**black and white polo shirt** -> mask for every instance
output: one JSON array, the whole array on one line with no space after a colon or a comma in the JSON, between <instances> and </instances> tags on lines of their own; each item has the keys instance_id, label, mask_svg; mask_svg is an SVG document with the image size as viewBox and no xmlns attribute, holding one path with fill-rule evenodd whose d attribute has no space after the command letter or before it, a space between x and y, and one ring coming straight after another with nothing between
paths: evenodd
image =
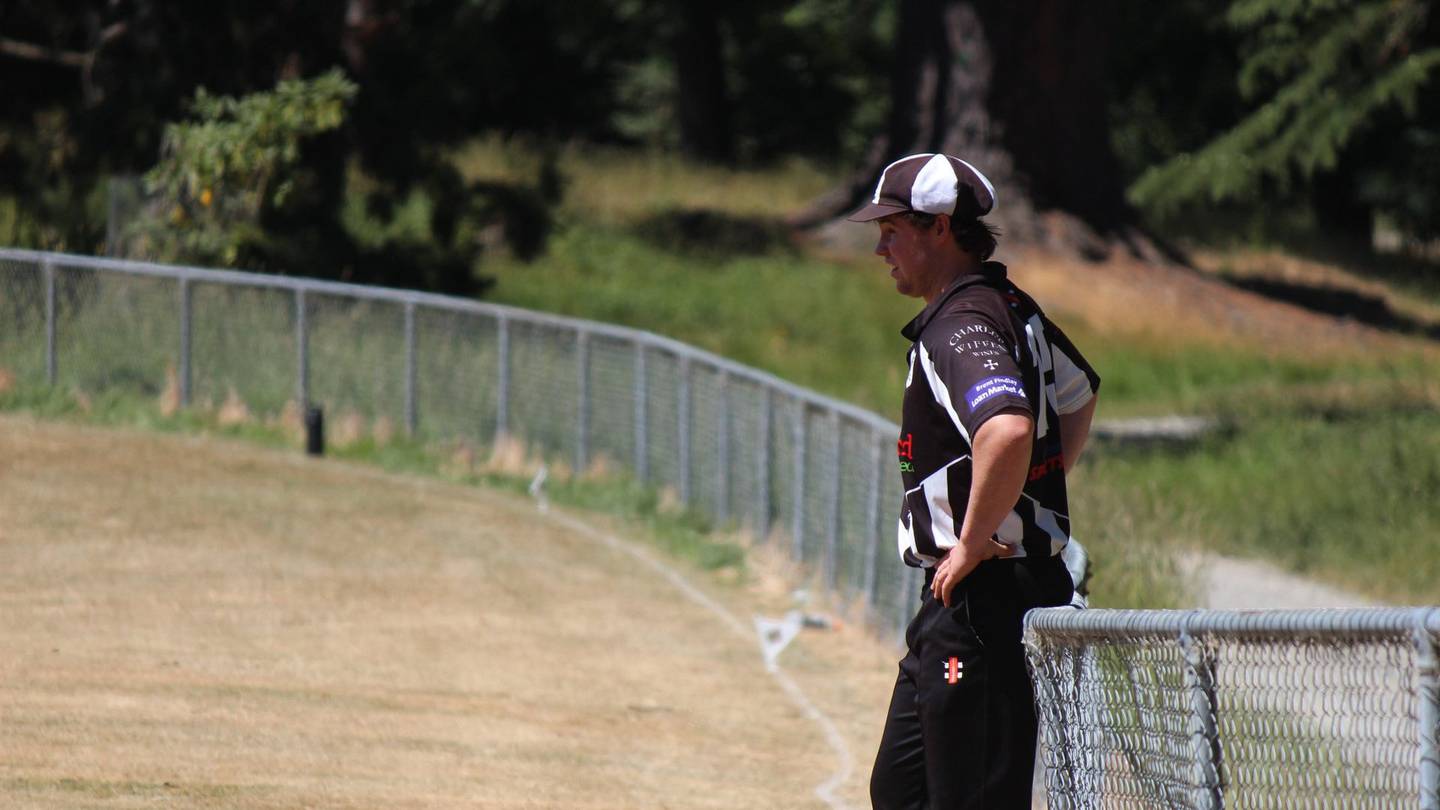
<instances>
[{"instance_id":1,"label":"black and white polo shirt","mask_svg":"<svg viewBox=\"0 0 1440 810\"><path fill-rule=\"evenodd\" d=\"M1036 424L1030 471L1020 499L994 535L998 541L1018 548L1017 556L1058 555L1069 541L1070 531L1059 416L1083 408L1098 390L1100 377L1032 299L1009 281L1003 264L986 261L978 273L960 277L901 331L912 342L897 452L905 491L899 522L898 548L907 565L931 568L957 541L967 508L972 472L971 438L986 420L1004 410L1024 410Z\"/></svg>"}]
</instances>

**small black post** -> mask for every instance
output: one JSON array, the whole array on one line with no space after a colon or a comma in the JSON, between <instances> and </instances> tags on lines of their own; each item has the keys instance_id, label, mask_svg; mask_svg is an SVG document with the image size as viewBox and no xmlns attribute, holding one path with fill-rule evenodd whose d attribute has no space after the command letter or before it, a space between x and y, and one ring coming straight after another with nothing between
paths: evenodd
<instances>
[{"instance_id":1,"label":"small black post","mask_svg":"<svg viewBox=\"0 0 1440 810\"><path fill-rule=\"evenodd\" d=\"M309 406L305 413L306 447L307 454L313 456L323 456L325 443L324 434L324 425L323 408L316 406Z\"/></svg>"}]
</instances>

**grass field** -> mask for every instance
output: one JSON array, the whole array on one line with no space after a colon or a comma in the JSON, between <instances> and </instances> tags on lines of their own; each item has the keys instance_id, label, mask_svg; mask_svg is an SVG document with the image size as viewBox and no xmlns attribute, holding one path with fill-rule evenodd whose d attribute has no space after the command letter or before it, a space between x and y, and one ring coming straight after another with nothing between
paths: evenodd
<instances>
[{"instance_id":1,"label":"grass field","mask_svg":"<svg viewBox=\"0 0 1440 810\"><path fill-rule=\"evenodd\" d=\"M755 646L726 634L711 615L678 597L672 586L595 541L547 520L522 496L301 457L226 439L58 424L9 413L0 420L0 657L0 807L451 808L818 807L811 790L836 767L817 731L766 674ZM819 708L833 718L854 753L868 761L893 675L893 653L855 627L803 634L780 660ZM739 616L784 609L785 582L770 576L717 576L680 562L683 571ZM859 766L841 794L861 807L865 767ZM650 530L590 516L592 525L645 536Z\"/></svg>"},{"instance_id":2,"label":"grass field","mask_svg":"<svg viewBox=\"0 0 1440 810\"><path fill-rule=\"evenodd\" d=\"M1209 550L1271 559L1288 568L1387 601L1440 601L1440 507L1435 506L1435 437L1440 434L1440 348L1434 341L1377 330L1234 289L1215 278L1273 274L1287 282L1352 288L1383 299L1398 313L1435 323L1440 311L1433 285L1386 283L1392 275L1383 266L1335 266L1256 250L1199 251L1196 270L1153 266L1119 256L1098 264L1010 247L1001 244L1012 271L1080 345L1104 378L1099 420L1182 413L1215 417L1228 427L1224 437L1188 449L1117 453L1097 447L1076 478L1073 502L1078 535L1095 551L1097 604L1108 606L1177 606L1187 602L1168 555L1175 550ZM897 331L920 306L895 294L879 260L859 250L824 249L785 238L733 238L761 234L826 186L823 171L790 165L770 172L720 172L644 155L562 154L559 163L569 182L549 251L531 263L495 256L480 269L497 280L491 297L501 302L634 325L685 340L896 418L906 344ZM534 155L491 140L475 144L456 158L469 177L524 181L538 170ZM664 224L686 216L709 227L680 233Z\"/></svg>"}]
</instances>

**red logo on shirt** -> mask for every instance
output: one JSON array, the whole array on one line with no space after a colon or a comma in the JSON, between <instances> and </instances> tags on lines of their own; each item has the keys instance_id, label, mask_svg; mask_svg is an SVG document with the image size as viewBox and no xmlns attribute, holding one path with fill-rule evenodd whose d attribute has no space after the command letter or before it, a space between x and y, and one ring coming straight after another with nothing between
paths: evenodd
<instances>
[{"instance_id":1,"label":"red logo on shirt","mask_svg":"<svg viewBox=\"0 0 1440 810\"><path fill-rule=\"evenodd\" d=\"M897 452L900 457L913 460L913 434L907 433L904 438L897 441Z\"/></svg>"},{"instance_id":2,"label":"red logo on shirt","mask_svg":"<svg viewBox=\"0 0 1440 810\"><path fill-rule=\"evenodd\" d=\"M956 657L952 656L945 663L945 675L947 683L952 685L957 683L963 676L963 663Z\"/></svg>"},{"instance_id":3,"label":"red logo on shirt","mask_svg":"<svg viewBox=\"0 0 1440 810\"><path fill-rule=\"evenodd\" d=\"M1045 460L1041 463L1032 467L1029 474L1029 481L1033 482L1038 480L1051 472L1064 469L1064 465L1063 454L1057 454Z\"/></svg>"}]
</instances>

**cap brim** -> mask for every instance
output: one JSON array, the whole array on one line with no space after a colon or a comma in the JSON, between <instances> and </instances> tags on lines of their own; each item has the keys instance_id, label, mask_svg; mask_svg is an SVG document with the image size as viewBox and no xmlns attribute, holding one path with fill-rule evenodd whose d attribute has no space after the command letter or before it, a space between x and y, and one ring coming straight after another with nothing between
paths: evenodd
<instances>
[{"instance_id":1,"label":"cap brim","mask_svg":"<svg viewBox=\"0 0 1440 810\"><path fill-rule=\"evenodd\" d=\"M880 203L870 203L856 211L846 218L850 222L867 222L912 210L906 207Z\"/></svg>"}]
</instances>

